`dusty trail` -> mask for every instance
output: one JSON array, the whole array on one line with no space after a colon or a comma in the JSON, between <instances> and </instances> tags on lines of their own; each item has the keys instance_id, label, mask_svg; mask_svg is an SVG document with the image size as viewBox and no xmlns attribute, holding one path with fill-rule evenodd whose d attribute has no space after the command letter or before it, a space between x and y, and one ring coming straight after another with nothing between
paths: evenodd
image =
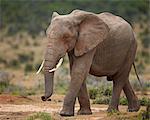
<instances>
[{"instance_id":1,"label":"dusty trail","mask_svg":"<svg viewBox=\"0 0 150 120\"><path fill-rule=\"evenodd\" d=\"M15 118L16 117L18 116L19 117L18 120L20 119L19 115L22 117L21 115L24 115L24 118L27 114L27 116L33 113L38 112L43 112L50 113L55 117L53 118L64 119L60 117L58 113L59 110L60 112L60 108L54 107L56 108L47 107L49 106L35 105L22 105L6 104L0 104L0 112L4 114L0 114L0 119L9 118L8 115L12 115L13 116L13 114ZM105 117L106 117L106 115L102 115L94 114L94 116L92 115L88 116L89 117L92 119L92 118L95 119L101 119ZM97 113L101 111L102 114L106 109L105 107L101 108L96 108L96 107L91 110L95 113ZM69 119L74 119L72 118L76 119L80 118L81 119L87 119L87 116L79 116L76 115L75 118L73 117ZM76 112L79 108L77 105L76 110ZM9 119L13 119L13 117L9 117L11 118ZM67 117L66 119L68 119Z\"/></svg>"},{"instance_id":2,"label":"dusty trail","mask_svg":"<svg viewBox=\"0 0 150 120\"><path fill-rule=\"evenodd\" d=\"M26 118L34 113L39 112L43 112L50 113L55 120L105 120L116 120L116 118L107 115L107 114L106 110L108 106L106 105L92 105L92 110L93 114L91 115L76 115L73 117L61 117L59 114L59 112L62 106L64 96L60 95L55 95L53 96L51 101L42 102L40 99L40 96L33 96L27 97L19 96L1 95L0 96L0 120L25 120ZM121 112L124 112L124 115L133 116L137 114L138 113L125 113L127 106L121 106L120 109ZM78 111L79 107L79 106L77 102L75 109L75 113Z\"/></svg>"}]
</instances>

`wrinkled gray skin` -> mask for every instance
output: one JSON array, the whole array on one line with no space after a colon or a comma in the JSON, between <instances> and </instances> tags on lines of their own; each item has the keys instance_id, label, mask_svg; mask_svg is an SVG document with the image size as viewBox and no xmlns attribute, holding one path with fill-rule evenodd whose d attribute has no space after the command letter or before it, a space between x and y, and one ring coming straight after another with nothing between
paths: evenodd
<instances>
[{"instance_id":1,"label":"wrinkled gray skin","mask_svg":"<svg viewBox=\"0 0 150 120\"><path fill-rule=\"evenodd\" d=\"M63 107L59 115L66 116L70 116L74 115L74 108L76 97L78 98L80 105L80 109L77 114L91 114L90 104L86 86L86 78L88 73L99 77L103 76L107 76L108 80L113 80L113 88L112 99L108 109L109 112L113 110L118 110L119 99L121 91L123 90L128 100L128 111L138 111L140 107L138 100L129 82L129 74L132 65L134 61L136 49L137 47L136 43L131 26L123 19L110 13L106 13L96 14L88 12L78 10L74 10L73 12L67 15L59 15L54 12L52 18L51 23L47 30L47 37L48 41L47 46L45 57L44 71L45 81L45 96L42 96L42 100L45 101L52 95L53 91L53 80L54 72L49 74L48 70L54 68L60 59L67 53L68 53L70 63L71 79L69 89L65 97Z\"/></svg>"}]
</instances>

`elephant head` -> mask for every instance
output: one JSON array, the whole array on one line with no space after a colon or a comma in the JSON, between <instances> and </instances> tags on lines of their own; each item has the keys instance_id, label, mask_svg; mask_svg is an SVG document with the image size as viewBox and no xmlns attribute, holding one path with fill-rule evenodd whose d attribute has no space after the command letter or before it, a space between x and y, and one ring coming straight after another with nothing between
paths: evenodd
<instances>
[{"instance_id":1,"label":"elephant head","mask_svg":"<svg viewBox=\"0 0 150 120\"><path fill-rule=\"evenodd\" d=\"M46 32L48 41L47 46L45 57L44 69L45 83L45 96L41 96L43 101L47 100L52 94L53 92L53 84L54 70L53 72L49 72L49 70L54 68L60 59L68 52L72 50L74 50L74 56L79 57L93 49L106 38L107 34L109 30L108 26L95 14L92 13L79 10L74 10L73 12L67 15L59 15L58 13L54 12L52 16L51 24L48 27Z\"/></svg>"}]
</instances>

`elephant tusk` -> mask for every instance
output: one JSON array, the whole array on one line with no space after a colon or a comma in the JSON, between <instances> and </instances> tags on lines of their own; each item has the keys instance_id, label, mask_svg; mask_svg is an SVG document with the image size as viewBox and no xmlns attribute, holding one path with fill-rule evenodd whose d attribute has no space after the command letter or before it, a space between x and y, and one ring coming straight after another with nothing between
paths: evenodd
<instances>
[{"instance_id":1,"label":"elephant tusk","mask_svg":"<svg viewBox=\"0 0 150 120\"><path fill-rule=\"evenodd\" d=\"M63 59L62 57L59 61L59 63L55 66L57 67L50 70L48 71L51 72L56 71L61 65L63 61Z\"/></svg>"},{"instance_id":2,"label":"elephant tusk","mask_svg":"<svg viewBox=\"0 0 150 120\"><path fill-rule=\"evenodd\" d=\"M44 59L41 64L41 65L39 69L36 73L37 74L39 74L43 67L45 60L46 59Z\"/></svg>"}]
</instances>

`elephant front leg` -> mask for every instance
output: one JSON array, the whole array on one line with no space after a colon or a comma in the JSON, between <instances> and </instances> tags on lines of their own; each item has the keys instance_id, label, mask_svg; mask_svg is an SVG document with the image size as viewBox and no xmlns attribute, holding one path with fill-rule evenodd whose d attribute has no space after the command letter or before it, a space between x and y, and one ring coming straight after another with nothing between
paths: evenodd
<instances>
[{"instance_id":1,"label":"elephant front leg","mask_svg":"<svg viewBox=\"0 0 150 120\"><path fill-rule=\"evenodd\" d=\"M71 72L71 81L69 86L69 90L66 95L64 100L63 107L63 108L60 113L61 116L73 116L74 114L74 109L76 97L77 97L81 87L84 81L85 80L88 73L89 72L92 61L94 55L95 49L93 49L93 50L87 53L82 56L76 58L73 62L73 64Z\"/></svg>"},{"instance_id":2,"label":"elephant front leg","mask_svg":"<svg viewBox=\"0 0 150 120\"><path fill-rule=\"evenodd\" d=\"M80 105L80 109L77 114L82 115L92 114L90 107L90 102L88 94L86 85L86 81L84 81L81 87L79 92L78 99Z\"/></svg>"}]
</instances>

